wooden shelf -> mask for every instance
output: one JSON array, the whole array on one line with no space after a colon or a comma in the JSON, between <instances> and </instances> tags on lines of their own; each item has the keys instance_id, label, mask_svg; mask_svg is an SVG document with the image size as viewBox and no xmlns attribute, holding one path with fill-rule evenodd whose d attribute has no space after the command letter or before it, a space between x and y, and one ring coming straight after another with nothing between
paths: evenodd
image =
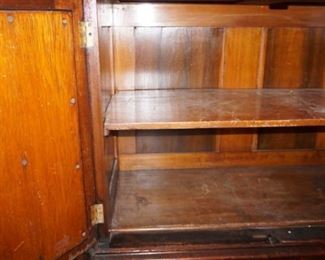
<instances>
[{"instance_id":1,"label":"wooden shelf","mask_svg":"<svg viewBox=\"0 0 325 260\"><path fill-rule=\"evenodd\" d=\"M280 227L316 225L325 225L325 166L281 166L279 167L254 167L176 170L160 170L120 172L117 187L116 201L114 215L112 223L112 232L131 232L169 230L196 230L259 227Z\"/></svg>"},{"instance_id":2,"label":"wooden shelf","mask_svg":"<svg viewBox=\"0 0 325 260\"><path fill-rule=\"evenodd\" d=\"M207 89L182 89L180 90L164 90L128 91L120 92L113 97L106 114L105 129L110 130L163 129L215 128L281 127L300 126L325 126L325 90L319 89L300 89L296 90L278 89L269 89L257 90L253 89L237 90Z\"/></svg>"}]
</instances>

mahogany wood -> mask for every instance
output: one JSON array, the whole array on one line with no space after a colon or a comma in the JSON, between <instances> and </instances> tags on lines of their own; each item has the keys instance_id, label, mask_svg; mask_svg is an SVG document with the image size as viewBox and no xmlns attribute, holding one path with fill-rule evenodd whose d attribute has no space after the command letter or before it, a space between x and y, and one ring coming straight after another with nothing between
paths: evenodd
<instances>
[{"instance_id":1,"label":"mahogany wood","mask_svg":"<svg viewBox=\"0 0 325 260\"><path fill-rule=\"evenodd\" d=\"M74 10L80 6L78 0L0 0L0 9L17 9L21 10L25 9L34 10ZM77 5L75 4L78 3Z\"/></svg>"},{"instance_id":2,"label":"mahogany wood","mask_svg":"<svg viewBox=\"0 0 325 260\"><path fill-rule=\"evenodd\" d=\"M114 26L120 26L124 27L133 26L144 26L148 27L157 26L164 26L215 27L254 27L258 26L263 27L323 27L325 23L323 7L291 6L287 9L283 10L273 10L266 6L256 5L252 6L238 5L219 5L207 4L203 5L187 4L153 4L149 5L129 4L117 4L113 6L114 10L113 18Z\"/></svg>"},{"instance_id":3,"label":"mahogany wood","mask_svg":"<svg viewBox=\"0 0 325 260\"><path fill-rule=\"evenodd\" d=\"M91 107L91 115L92 137L94 157L95 176L96 186L96 198L98 203L104 203L105 211L109 209L108 192L108 180L111 173L111 169L105 169L105 163L104 148L105 150L103 135L104 135L102 126L103 120L103 116L102 112L103 108L102 93L101 83L99 50L98 31L93 29L94 46L86 49L87 61L87 70L88 82L89 96ZM97 7L96 0L85 0L84 16L84 20L91 21L93 27L98 28ZM108 224L106 221L100 230L101 236L107 236L107 228Z\"/></svg>"},{"instance_id":4,"label":"mahogany wood","mask_svg":"<svg viewBox=\"0 0 325 260\"><path fill-rule=\"evenodd\" d=\"M281 260L285 259L289 260L322 260L324 257L324 248L322 244L303 245L299 245L273 246L257 245L246 245L246 247L238 248L213 248L211 244L209 249L196 248L191 250L187 250L180 246L175 251L169 247L160 250L158 249L152 252L148 252L145 248L143 250L135 249L136 252L122 251L123 252L117 251L112 252L111 248L108 253L99 253L93 256L95 260L114 259L124 259L128 258L137 259L197 259L239 259L243 260L258 259L266 259Z\"/></svg>"},{"instance_id":5,"label":"mahogany wood","mask_svg":"<svg viewBox=\"0 0 325 260\"><path fill-rule=\"evenodd\" d=\"M68 258L73 258L88 250L96 241L97 231L96 227L92 225L90 208L96 201L94 159L92 137L92 122L91 124L92 113L89 100L89 92L87 82L86 56L84 49L80 47L80 21L82 21L84 16L84 10L89 2L85 2L85 7L82 1L78 0L73 0L72 8L67 7L68 1L61 0L56 2L55 8L60 9L71 9L73 24L74 55L76 70L77 93L79 121L80 137L81 148L82 168L85 174L83 176L84 190L86 202L86 209L88 229L86 233L85 238L79 245L68 252L62 257L63 259Z\"/></svg>"},{"instance_id":6,"label":"mahogany wood","mask_svg":"<svg viewBox=\"0 0 325 260\"><path fill-rule=\"evenodd\" d=\"M258 61L254 55L248 55L250 51L249 35L253 35L254 30L262 30L258 28L233 28L171 27L135 27L114 27L115 42L116 88L121 90L142 89L180 88L185 87L199 88L206 87L215 88L222 87L222 82L239 81L245 86L245 77L249 80L256 78L257 87L264 87L264 78L283 77L282 74L294 74L300 80L299 84L303 84L307 87L321 87L323 79L323 65L324 55L316 55L322 43L323 28L303 28L306 33L304 46L298 53L296 48L288 47L297 56L292 55L293 59L299 56L302 50L307 58L302 61L306 70L290 71L290 66L281 66L281 55L274 57L276 69L279 76L272 76L265 65L266 57L270 57L269 51L274 29L263 28L261 38L258 33L252 41L261 47ZM286 139L287 134L274 134L270 131L260 132L264 136L259 137L251 131L242 131L222 130L221 142L219 142L220 133L217 133L216 137L210 136L210 143L215 143L215 151L221 150L228 151L244 151L253 150L259 147L259 142L263 142L266 146L269 135L269 147L280 148L286 148L286 145L281 144L281 140L287 140L292 148L309 148L309 146L302 146L310 140L314 140L314 133L310 132L295 134ZM139 145L148 144L147 139L143 141L143 137L135 133L126 137L119 136L118 141L121 153L136 153ZM285 51L287 42L294 44L290 37L301 28L277 29L291 32L289 38L283 37L277 41L278 48ZM166 143L182 143L173 133L169 138L165 137ZM226 42L226 35L233 31L243 33L236 33L236 40ZM157 137L155 150L169 150L162 144L158 144ZM225 50L238 50L238 55L225 55ZM196 135L198 139L204 139L208 136L199 136L198 132ZM243 62L241 56L245 57L245 67L241 66ZM282 81L281 87L286 87L286 82ZM321 140L314 143L322 144ZM277 69L279 65L283 70ZM237 75L233 77L225 75ZM255 49L255 54L259 51Z\"/></svg>"},{"instance_id":7,"label":"mahogany wood","mask_svg":"<svg viewBox=\"0 0 325 260\"><path fill-rule=\"evenodd\" d=\"M230 89L233 88L255 88L262 87L261 82L263 75L259 75L264 72L265 43L266 29L260 28L227 28L225 32L223 50L223 59L222 61L223 67L221 71L222 75L221 79L220 88ZM255 134L251 134L252 131L235 131L232 129L226 129L220 131L220 151L249 151L253 149ZM233 73L235 71L238 73Z\"/></svg>"},{"instance_id":8,"label":"mahogany wood","mask_svg":"<svg viewBox=\"0 0 325 260\"><path fill-rule=\"evenodd\" d=\"M160 130L140 131L136 131L136 135L135 152L140 154L145 153L174 153L181 152L185 153L206 152L214 152L217 147L218 141L216 138L216 133L219 130L213 129L188 129L186 130ZM129 138L131 134L127 131L120 131L119 136L127 137ZM132 153L132 151L121 150L121 153Z\"/></svg>"},{"instance_id":9,"label":"mahogany wood","mask_svg":"<svg viewBox=\"0 0 325 260\"><path fill-rule=\"evenodd\" d=\"M278 28L269 30L268 41L268 48L265 67L265 77L264 88L271 88L288 87L293 88L316 87L322 87L322 77L323 72L318 72L322 68L321 63L325 59L314 52L318 50L318 46L322 46L321 39L323 29L315 29L311 31L304 28ZM309 131L305 132L301 129L299 133L289 132L285 133L268 131L264 132L259 137L259 146L265 149L281 149L298 147L309 148L308 144L304 147L307 140L314 140L314 133ZM309 82L306 84L303 82Z\"/></svg>"},{"instance_id":10,"label":"mahogany wood","mask_svg":"<svg viewBox=\"0 0 325 260\"><path fill-rule=\"evenodd\" d=\"M119 156L120 171L146 170L153 169L173 169L196 168L211 168L223 166L230 166L234 165L241 166L252 166L293 165L297 165L301 164L310 165L325 164L325 155L323 151L294 150L290 151L266 151L253 153L251 152L238 152L216 153L207 152L203 153L171 153L139 154L123 154Z\"/></svg>"},{"instance_id":11,"label":"mahogany wood","mask_svg":"<svg viewBox=\"0 0 325 260\"><path fill-rule=\"evenodd\" d=\"M325 95L325 91L317 89L301 90L217 90L207 89L205 90L162 90L127 92L120 92L113 96L106 116L105 127L109 130L158 129L214 128L276 127L303 126L320 126L325 125L325 112L323 107Z\"/></svg>"},{"instance_id":12,"label":"mahogany wood","mask_svg":"<svg viewBox=\"0 0 325 260\"><path fill-rule=\"evenodd\" d=\"M0 101L1 107L0 116L2 124L0 135L2 147L0 154L1 187L0 200L1 212L7 212L0 220L0 259L54 259L81 243L88 234L86 201L83 181L84 171L82 167L82 158L79 128L77 89L72 17L70 12L22 12L14 11L4 12L0 13L1 35L0 58L1 92Z\"/></svg>"},{"instance_id":13,"label":"mahogany wood","mask_svg":"<svg viewBox=\"0 0 325 260\"><path fill-rule=\"evenodd\" d=\"M325 213L324 208L325 200L322 194L325 188L325 166L301 166L281 167L248 167L208 169L168 170L153 170L133 172L121 172L119 177L114 217L111 231L120 232L147 230L209 229L277 226L308 225L325 224Z\"/></svg>"}]
</instances>

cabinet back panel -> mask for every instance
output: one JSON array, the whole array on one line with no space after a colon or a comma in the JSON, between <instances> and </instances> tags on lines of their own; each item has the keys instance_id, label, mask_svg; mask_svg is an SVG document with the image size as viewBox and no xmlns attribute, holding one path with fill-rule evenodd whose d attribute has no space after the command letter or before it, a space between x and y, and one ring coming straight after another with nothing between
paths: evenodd
<instances>
[{"instance_id":1,"label":"cabinet back panel","mask_svg":"<svg viewBox=\"0 0 325 260\"><path fill-rule=\"evenodd\" d=\"M115 5L114 10L115 26L111 27L113 31L115 91L151 89L190 88L291 88L306 87L319 88L324 87L325 78L324 73L325 56L321 46L325 46L324 18L320 18L325 12L323 7L299 9L277 10L261 9L263 13L259 18L253 15L259 12L255 7L234 6L230 7L197 5L196 8L190 5L172 6L160 4L151 7L155 15L146 21L140 19L141 8L134 5ZM317 129L292 128L280 130L236 129L209 130L151 131L120 133L118 139L119 154L154 153L185 152L242 152L264 150L303 149L324 148L324 134L317 133ZM228 14L227 19L221 20L209 18Z\"/></svg>"}]
</instances>

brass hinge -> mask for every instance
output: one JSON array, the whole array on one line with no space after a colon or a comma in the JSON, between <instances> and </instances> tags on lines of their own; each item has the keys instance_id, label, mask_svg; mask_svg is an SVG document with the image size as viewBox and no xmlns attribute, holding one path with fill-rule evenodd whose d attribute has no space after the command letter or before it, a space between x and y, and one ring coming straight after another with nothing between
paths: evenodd
<instances>
[{"instance_id":1,"label":"brass hinge","mask_svg":"<svg viewBox=\"0 0 325 260\"><path fill-rule=\"evenodd\" d=\"M80 31L81 47L84 48L89 48L94 46L94 28L92 23L87 21L84 21L80 22Z\"/></svg>"},{"instance_id":2,"label":"brass hinge","mask_svg":"<svg viewBox=\"0 0 325 260\"><path fill-rule=\"evenodd\" d=\"M91 219L92 225L100 224L104 223L104 213L103 204L95 204L91 206Z\"/></svg>"}]
</instances>

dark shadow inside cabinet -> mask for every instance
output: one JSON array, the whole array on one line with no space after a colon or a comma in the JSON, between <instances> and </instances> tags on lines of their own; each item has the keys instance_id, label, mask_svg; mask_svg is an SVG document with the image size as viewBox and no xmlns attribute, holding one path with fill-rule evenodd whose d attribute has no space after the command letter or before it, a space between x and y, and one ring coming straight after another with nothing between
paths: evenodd
<instances>
[{"instance_id":1,"label":"dark shadow inside cabinet","mask_svg":"<svg viewBox=\"0 0 325 260\"><path fill-rule=\"evenodd\" d=\"M99 47L104 114L106 167L109 195L106 202L108 240L96 249L103 254L136 256L142 252L160 254L171 259L190 251L193 257L199 257L203 254L213 256L216 250L222 255L227 248L238 248L238 255L254 256L244 250L248 247L255 248L258 256L278 254L278 256L319 254L324 253L325 229L325 74L325 30L324 7L303 6L290 6L286 9L272 9L267 6L248 5L184 4L118 4L98 3Z\"/></svg>"}]
</instances>

